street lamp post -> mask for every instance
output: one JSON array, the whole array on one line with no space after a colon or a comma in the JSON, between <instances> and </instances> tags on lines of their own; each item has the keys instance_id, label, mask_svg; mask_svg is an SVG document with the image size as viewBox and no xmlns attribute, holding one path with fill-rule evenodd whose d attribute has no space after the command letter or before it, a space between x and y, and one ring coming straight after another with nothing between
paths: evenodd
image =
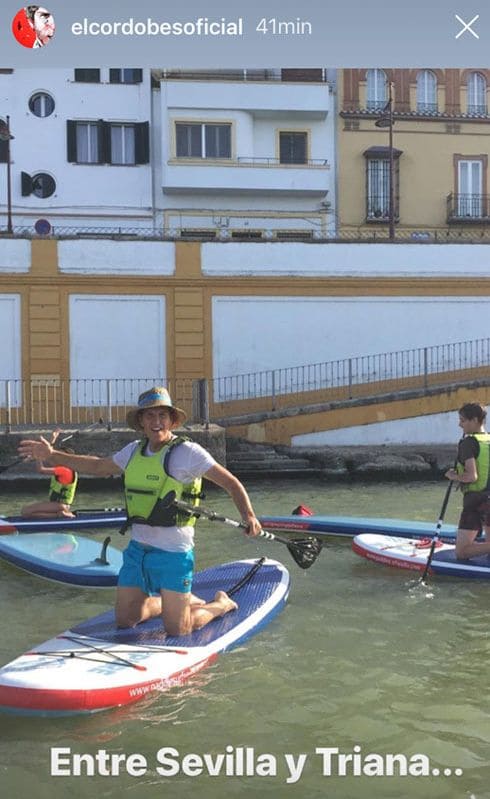
<instances>
[{"instance_id":1,"label":"street lamp post","mask_svg":"<svg viewBox=\"0 0 490 799\"><path fill-rule=\"evenodd\" d=\"M390 81L389 86L389 92L388 101L381 116L376 120L375 125L380 128L388 128L389 136L389 144L388 148L389 154L389 168L388 193L389 191L388 205L389 241L395 240L395 192L394 169L394 157L393 134L394 119L393 118L393 91L392 84Z\"/></svg>"},{"instance_id":2,"label":"street lamp post","mask_svg":"<svg viewBox=\"0 0 490 799\"><path fill-rule=\"evenodd\" d=\"M11 165L10 144L10 140L14 138L10 131L10 118L7 114L5 123L0 123L0 138L2 141L6 141L6 152L7 174L7 233L12 234L13 232L12 215L12 201L11 178Z\"/></svg>"}]
</instances>

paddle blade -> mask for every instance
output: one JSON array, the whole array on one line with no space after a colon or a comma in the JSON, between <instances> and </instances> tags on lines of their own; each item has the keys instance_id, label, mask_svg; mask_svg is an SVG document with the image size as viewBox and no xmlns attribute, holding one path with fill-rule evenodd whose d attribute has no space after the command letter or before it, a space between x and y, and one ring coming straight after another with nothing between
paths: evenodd
<instances>
[{"instance_id":1,"label":"paddle blade","mask_svg":"<svg viewBox=\"0 0 490 799\"><path fill-rule=\"evenodd\" d=\"M303 569L307 569L312 566L318 557L323 547L321 540L315 537L300 539L293 539L287 543L287 547L295 562Z\"/></svg>"}]
</instances>

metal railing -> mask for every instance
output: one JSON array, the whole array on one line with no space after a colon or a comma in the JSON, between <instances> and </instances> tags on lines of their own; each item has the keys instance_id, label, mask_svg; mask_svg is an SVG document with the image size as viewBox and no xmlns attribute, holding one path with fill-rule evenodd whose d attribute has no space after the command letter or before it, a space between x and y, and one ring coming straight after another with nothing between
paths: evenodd
<instances>
[{"instance_id":1,"label":"metal railing","mask_svg":"<svg viewBox=\"0 0 490 799\"><path fill-rule=\"evenodd\" d=\"M12 427L54 425L84 426L99 423L110 429L114 426L125 426L127 409L135 405L139 394L152 385L166 385L174 403L186 411L189 421L207 423L210 419L220 419L240 413L275 410L281 407L299 407L333 400L372 396L410 389L450 385L455 382L490 378L490 338L480 339L348 358L311 364L209 379L122 378L58 380L34 380L0 379L0 423L8 432Z\"/></svg>"},{"instance_id":2,"label":"metal railing","mask_svg":"<svg viewBox=\"0 0 490 799\"><path fill-rule=\"evenodd\" d=\"M262 166L267 167L315 167L328 167L329 165L327 159L317 158L305 158L304 160L290 161L282 160L276 157L241 156L238 156L236 160L239 165L244 165L260 167Z\"/></svg>"},{"instance_id":3,"label":"metal railing","mask_svg":"<svg viewBox=\"0 0 490 799\"><path fill-rule=\"evenodd\" d=\"M267 398L267 403L262 406L274 410L282 404L290 404L287 399L292 397L297 404L321 402L332 398L351 399L355 397L419 387L426 388L438 384L446 385L458 379L471 379L467 372L484 369L486 377L490 377L488 370L490 363L490 338L459 342L349 358L318 363L211 379L210 395L215 405L255 399Z\"/></svg>"},{"instance_id":4,"label":"metal railing","mask_svg":"<svg viewBox=\"0 0 490 799\"><path fill-rule=\"evenodd\" d=\"M53 226L50 234L45 236L37 234L32 227L14 225L13 233L7 233L0 208L0 237L26 239L98 239L172 241L189 238L205 241L215 238L219 240L220 228L211 226L191 229L188 224L176 224L166 228L157 228L91 227ZM395 229L395 242L400 243L417 243L430 245L443 244L490 244L490 217L465 216L457 217L453 215L451 219L452 223L451 227L430 227L417 229L401 228ZM359 242L382 244L394 244L387 234L388 220L386 215L379 218L374 215L363 225L346 227L337 230L333 220L334 210L328 207L329 231L324 233L316 228L312 228L315 243L332 244ZM294 239L294 234L286 228L277 227L278 219L262 218L261 232L264 240L268 240L270 235L280 238L280 234L288 233L288 238ZM298 240L304 237L304 231L298 231ZM375 229L374 220L380 223L381 229ZM461 228L455 228L454 222L461 223ZM256 218L252 216L256 230ZM490 209L490 197L487 205Z\"/></svg>"},{"instance_id":5,"label":"metal railing","mask_svg":"<svg viewBox=\"0 0 490 799\"><path fill-rule=\"evenodd\" d=\"M490 196L481 194L472 194L450 193L447 198L447 222L467 223L490 222Z\"/></svg>"},{"instance_id":6,"label":"metal railing","mask_svg":"<svg viewBox=\"0 0 490 799\"><path fill-rule=\"evenodd\" d=\"M8 432L12 427L52 425L92 425L99 422L108 429L125 424L127 410L137 404L138 395L153 385L167 387L174 403L185 410L191 421L199 412L195 404L196 388L192 379L169 380L161 377L143 378L75 379L34 379L30 381L19 379L0 379L0 422Z\"/></svg>"}]
</instances>

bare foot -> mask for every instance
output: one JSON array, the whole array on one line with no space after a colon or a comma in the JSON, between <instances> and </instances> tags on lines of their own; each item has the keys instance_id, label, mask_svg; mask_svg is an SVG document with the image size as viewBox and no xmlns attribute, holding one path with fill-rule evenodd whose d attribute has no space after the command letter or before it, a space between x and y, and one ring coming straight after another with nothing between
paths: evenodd
<instances>
[{"instance_id":1,"label":"bare foot","mask_svg":"<svg viewBox=\"0 0 490 799\"><path fill-rule=\"evenodd\" d=\"M237 603L232 600L224 591L218 591L215 595L215 602L219 603L223 609L222 616L231 611L238 609Z\"/></svg>"}]
</instances>

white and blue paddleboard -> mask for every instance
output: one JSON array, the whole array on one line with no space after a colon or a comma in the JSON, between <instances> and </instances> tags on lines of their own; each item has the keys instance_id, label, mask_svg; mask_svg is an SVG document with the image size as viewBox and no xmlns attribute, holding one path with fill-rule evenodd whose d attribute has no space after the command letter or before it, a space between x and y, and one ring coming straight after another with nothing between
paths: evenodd
<instances>
[{"instance_id":1,"label":"white and blue paddleboard","mask_svg":"<svg viewBox=\"0 0 490 799\"><path fill-rule=\"evenodd\" d=\"M241 644L274 618L285 605L289 589L289 573L281 563L263 558L257 561L241 560L213 567L195 574L192 591L207 601L212 600L218 590L227 591L238 604L238 610L230 612L187 636L166 636L160 618L151 619L132 628L116 629L113 610L95 617L36 647L0 669L0 711L21 714L55 716L96 712L129 704L179 684L215 660L220 653Z\"/></svg>"},{"instance_id":2,"label":"white and blue paddleboard","mask_svg":"<svg viewBox=\"0 0 490 799\"><path fill-rule=\"evenodd\" d=\"M432 539L428 538L424 540L411 540L383 535L367 534L362 534L355 537L352 543L352 548L355 553L371 561L393 567L424 572L431 548ZM436 546L429 570L429 574L448 575L458 577L467 577L485 579L490 579L490 557L486 555L479 556L466 560L456 560L454 545L439 542Z\"/></svg>"},{"instance_id":3,"label":"white and blue paddleboard","mask_svg":"<svg viewBox=\"0 0 490 799\"><path fill-rule=\"evenodd\" d=\"M108 545L108 538L103 544L92 539L60 533L40 533L35 535L9 535L0 537L0 559L34 575L53 581L75 586L98 587L108 587L115 586L122 563L122 552Z\"/></svg>"},{"instance_id":4,"label":"white and blue paddleboard","mask_svg":"<svg viewBox=\"0 0 490 799\"><path fill-rule=\"evenodd\" d=\"M295 514L287 516L261 516L260 520L266 529L296 532L307 532L316 536L328 535L352 538L361 533L369 533L395 536L403 538L412 538L421 539L432 536L434 532L434 522L415 521L387 518L371 518L340 516L326 516L320 515L304 516ZM455 541L457 529L456 525L443 524L441 528L441 540L451 543Z\"/></svg>"}]
</instances>

